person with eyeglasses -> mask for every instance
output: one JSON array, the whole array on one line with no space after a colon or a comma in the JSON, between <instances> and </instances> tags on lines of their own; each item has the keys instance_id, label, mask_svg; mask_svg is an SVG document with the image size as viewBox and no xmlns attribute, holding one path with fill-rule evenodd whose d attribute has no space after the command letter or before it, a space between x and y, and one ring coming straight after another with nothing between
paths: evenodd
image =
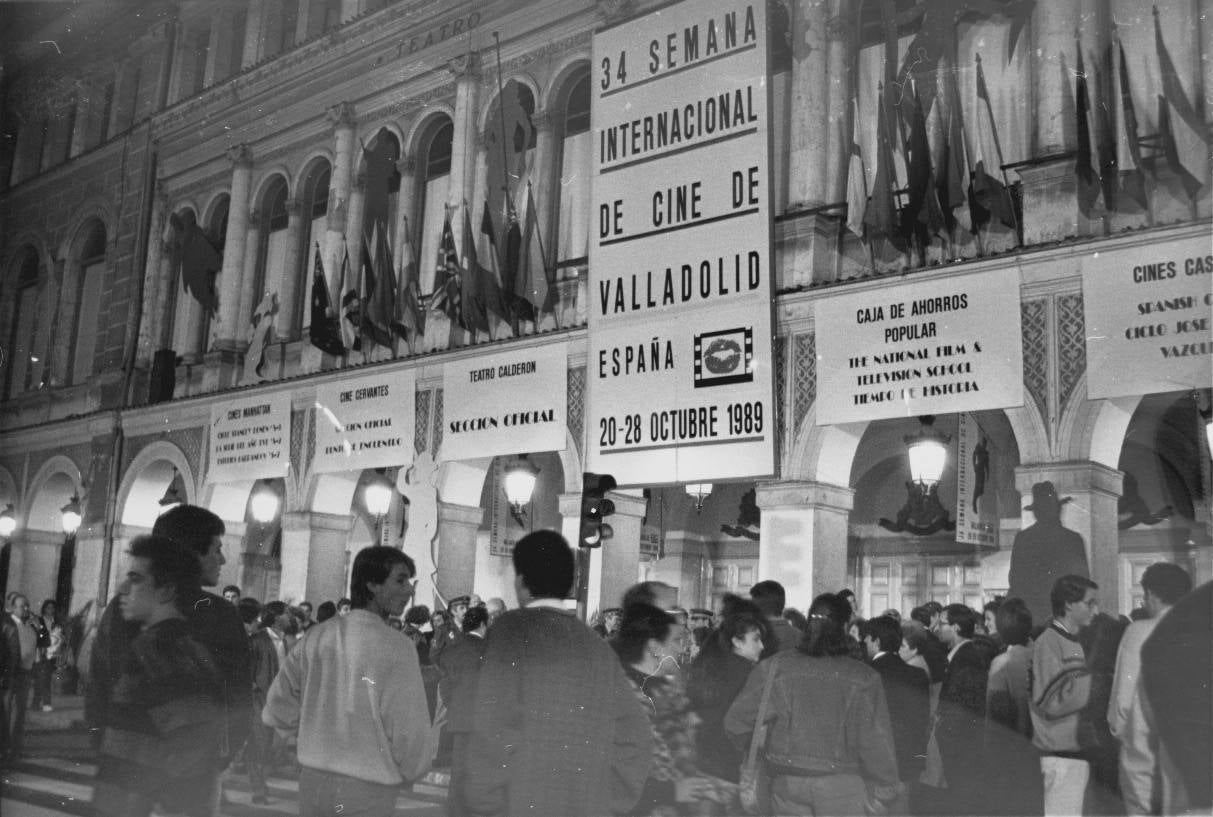
<instances>
[{"instance_id":1,"label":"person with eyeglasses","mask_svg":"<svg viewBox=\"0 0 1213 817\"><path fill-rule=\"evenodd\" d=\"M1033 744L1041 753L1045 815L1073 815L1082 813L1085 792L1090 775L1090 766L1079 739L1081 714L1091 697L1092 679L1085 652L1079 640L1079 633L1089 625L1098 612L1097 585L1086 577L1070 574L1055 580L1050 596L1053 618L1034 644L1032 662L1032 695L1030 711L1033 729Z\"/></svg>"},{"instance_id":2,"label":"person with eyeglasses","mask_svg":"<svg viewBox=\"0 0 1213 817\"><path fill-rule=\"evenodd\" d=\"M429 768L435 748L431 719L416 649L403 649L405 635L387 626L387 618L400 615L414 593L415 563L403 552L392 547L374 546L362 549L354 558L350 588L351 612L309 630L286 656L267 696L261 719L285 736L297 736L297 755L302 768L299 779L300 817L324 815L392 815L400 786L420 778Z\"/></svg>"}]
</instances>

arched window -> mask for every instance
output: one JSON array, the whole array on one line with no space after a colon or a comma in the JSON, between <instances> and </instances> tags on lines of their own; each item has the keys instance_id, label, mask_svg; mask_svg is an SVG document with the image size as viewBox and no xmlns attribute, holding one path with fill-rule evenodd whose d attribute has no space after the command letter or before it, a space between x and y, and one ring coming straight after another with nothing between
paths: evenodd
<instances>
[{"instance_id":1,"label":"arched window","mask_svg":"<svg viewBox=\"0 0 1213 817\"><path fill-rule=\"evenodd\" d=\"M553 193L559 197L558 226L553 257L559 267L585 265L588 254L588 235L590 219L590 182L592 163L592 143L590 131L590 103L589 70L570 80L567 93L561 100L563 105L554 124L559 130L554 141L559 147L559 184L554 186Z\"/></svg>"},{"instance_id":2,"label":"arched window","mask_svg":"<svg viewBox=\"0 0 1213 817\"><path fill-rule=\"evenodd\" d=\"M16 288L13 303L10 343L12 353L6 386L6 396L12 398L41 383L42 365L41 354L36 348L37 326L40 320L41 304L39 281L39 264L37 252L33 247L26 247L20 255L17 263Z\"/></svg>"},{"instance_id":3,"label":"arched window","mask_svg":"<svg viewBox=\"0 0 1213 817\"><path fill-rule=\"evenodd\" d=\"M106 232L100 221L94 221L89 227L73 265L79 270L74 348L72 358L70 382L74 384L84 383L96 370L94 363L99 329L98 323L104 291Z\"/></svg>"},{"instance_id":4,"label":"arched window","mask_svg":"<svg viewBox=\"0 0 1213 817\"><path fill-rule=\"evenodd\" d=\"M419 282L421 292L427 294L433 291L437 258L448 195L454 130L451 121L444 117L431 124L420 141L418 152L418 166L417 202L413 212L420 214L419 224L413 227L421 233L413 235L413 244L420 247L419 262Z\"/></svg>"},{"instance_id":5,"label":"arched window","mask_svg":"<svg viewBox=\"0 0 1213 817\"><path fill-rule=\"evenodd\" d=\"M296 311L294 326L307 327L310 323L310 312L305 306L309 301L318 245L323 253L327 224L328 194L331 171L329 163L325 160L319 160L311 166L304 175L300 188L299 199L300 211L303 227L300 231L302 243L299 254L302 266L303 283L298 289L300 296L293 307ZM331 286L339 274L339 270L325 270L326 279Z\"/></svg>"},{"instance_id":6,"label":"arched window","mask_svg":"<svg viewBox=\"0 0 1213 817\"><path fill-rule=\"evenodd\" d=\"M261 218L261 240L258 259L256 285L253 289L253 297L248 314L239 316L239 320L246 323L251 320L252 313L266 294L276 294L281 296L288 240L287 185L283 177L276 177L264 194L260 210Z\"/></svg>"},{"instance_id":7,"label":"arched window","mask_svg":"<svg viewBox=\"0 0 1213 817\"><path fill-rule=\"evenodd\" d=\"M368 144L363 159L363 166L366 173L366 182L364 220L364 230L369 237L374 225L378 224L381 231L385 229L389 244L394 240L395 226L398 222L401 175L396 166L400 156L400 147L397 138L388 130L382 128Z\"/></svg>"}]
</instances>

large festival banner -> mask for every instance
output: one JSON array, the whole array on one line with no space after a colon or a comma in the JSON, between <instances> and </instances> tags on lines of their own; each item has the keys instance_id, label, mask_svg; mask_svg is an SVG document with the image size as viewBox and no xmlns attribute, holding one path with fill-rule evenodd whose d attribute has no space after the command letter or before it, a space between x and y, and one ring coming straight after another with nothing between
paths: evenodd
<instances>
[{"instance_id":1,"label":"large festival banner","mask_svg":"<svg viewBox=\"0 0 1213 817\"><path fill-rule=\"evenodd\" d=\"M766 4L733 0L688 0L595 33L592 114L594 142L594 234L590 250L587 470L614 475L620 487L766 476L774 472L771 317L772 311Z\"/></svg>"},{"instance_id":2,"label":"large festival banner","mask_svg":"<svg viewBox=\"0 0 1213 817\"><path fill-rule=\"evenodd\" d=\"M530 348L448 362L444 367L443 437L439 455L444 462L532 452L565 450L567 440L567 345L562 343L536 348Z\"/></svg>"},{"instance_id":3,"label":"large festival banner","mask_svg":"<svg viewBox=\"0 0 1213 817\"><path fill-rule=\"evenodd\" d=\"M818 300L815 306L817 381L816 423L820 425L1011 407L1023 405L1023 376L1019 276L1002 269L891 287L869 287Z\"/></svg>"},{"instance_id":4,"label":"large festival banner","mask_svg":"<svg viewBox=\"0 0 1213 817\"><path fill-rule=\"evenodd\" d=\"M340 379L317 386L315 429L315 445L312 462L312 472L319 473L408 465L415 457L415 373L410 370Z\"/></svg>"},{"instance_id":5,"label":"large festival banner","mask_svg":"<svg viewBox=\"0 0 1213 817\"><path fill-rule=\"evenodd\" d=\"M207 472L207 482L228 482L286 476L290 463L291 400L289 392L270 394L222 401L212 405L209 432L210 463Z\"/></svg>"},{"instance_id":6,"label":"large festival banner","mask_svg":"<svg viewBox=\"0 0 1213 817\"><path fill-rule=\"evenodd\" d=\"M1102 251L1082 261L1083 294L1087 359L1087 394L1092 399L1206 388L1213 384L1213 254L1207 233L1187 240L1148 244L1123 250Z\"/></svg>"}]
</instances>

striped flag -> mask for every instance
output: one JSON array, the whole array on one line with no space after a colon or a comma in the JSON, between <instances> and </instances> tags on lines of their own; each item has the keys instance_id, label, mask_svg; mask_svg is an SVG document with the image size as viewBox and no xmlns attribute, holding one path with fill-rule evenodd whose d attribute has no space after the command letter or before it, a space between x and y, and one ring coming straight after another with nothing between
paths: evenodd
<instances>
[{"instance_id":1,"label":"striped flag","mask_svg":"<svg viewBox=\"0 0 1213 817\"><path fill-rule=\"evenodd\" d=\"M1202 151L1207 153L1211 140L1207 127L1199 114L1189 100L1162 37L1158 8L1154 6L1154 17L1156 48L1160 67L1163 94L1158 95L1159 109L1159 133L1165 158L1172 170L1179 178L1189 198L1194 201L1203 185L1193 172L1203 160L1198 154ZM1202 142L1204 147L1197 147L1196 142Z\"/></svg>"},{"instance_id":2,"label":"striped flag","mask_svg":"<svg viewBox=\"0 0 1213 817\"><path fill-rule=\"evenodd\" d=\"M852 137L849 151L847 185L847 228L862 239L864 223L868 201L868 192L865 166L859 143L859 117L858 100L857 95L852 100Z\"/></svg>"},{"instance_id":3,"label":"striped flag","mask_svg":"<svg viewBox=\"0 0 1213 817\"><path fill-rule=\"evenodd\" d=\"M1116 42L1118 64L1113 72L1114 90L1114 103L1120 106L1119 115L1114 117L1115 149L1115 161L1118 178L1117 210L1125 211L1126 199L1133 201L1141 208L1147 207L1147 200L1138 131L1138 126L1128 73L1127 62L1122 42Z\"/></svg>"}]
</instances>

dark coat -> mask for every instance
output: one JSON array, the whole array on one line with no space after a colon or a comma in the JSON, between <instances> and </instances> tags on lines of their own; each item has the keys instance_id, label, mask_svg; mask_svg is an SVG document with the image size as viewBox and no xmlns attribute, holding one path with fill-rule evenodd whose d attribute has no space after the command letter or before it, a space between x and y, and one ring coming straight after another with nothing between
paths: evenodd
<instances>
[{"instance_id":1,"label":"dark coat","mask_svg":"<svg viewBox=\"0 0 1213 817\"><path fill-rule=\"evenodd\" d=\"M986 643L973 640L962 645L949 663L940 692L935 732L950 799L957 813L977 814L981 812L982 793L984 776L989 772L984 763L984 726L989 665L994 653Z\"/></svg>"},{"instance_id":2,"label":"dark coat","mask_svg":"<svg viewBox=\"0 0 1213 817\"><path fill-rule=\"evenodd\" d=\"M930 712L929 679L926 672L916 667L909 666L895 653L885 652L872 661L872 666L881 676L888 704L900 778L904 781L917 780L925 764Z\"/></svg>"},{"instance_id":3,"label":"dark coat","mask_svg":"<svg viewBox=\"0 0 1213 817\"><path fill-rule=\"evenodd\" d=\"M477 680L484 651L485 639L475 635L469 635L452 644L441 653L438 665L443 674L439 684L439 692L448 709L447 729L451 732L468 732L472 731Z\"/></svg>"},{"instance_id":4,"label":"dark coat","mask_svg":"<svg viewBox=\"0 0 1213 817\"><path fill-rule=\"evenodd\" d=\"M9 613L0 611L0 689L8 689L11 685L13 679L20 667L20 656L21 652L19 635L16 624Z\"/></svg>"},{"instance_id":5,"label":"dark coat","mask_svg":"<svg viewBox=\"0 0 1213 817\"><path fill-rule=\"evenodd\" d=\"M741 750L731 742L724 728L724 717L731 705L743 688L753 668L753 663L731 651L725 652L714 645L701 650L690 669L687 691L692 707L701 720L697 734L698 765L703 771L737 783L743 758Z\"/></svg>"}]
</instances>

